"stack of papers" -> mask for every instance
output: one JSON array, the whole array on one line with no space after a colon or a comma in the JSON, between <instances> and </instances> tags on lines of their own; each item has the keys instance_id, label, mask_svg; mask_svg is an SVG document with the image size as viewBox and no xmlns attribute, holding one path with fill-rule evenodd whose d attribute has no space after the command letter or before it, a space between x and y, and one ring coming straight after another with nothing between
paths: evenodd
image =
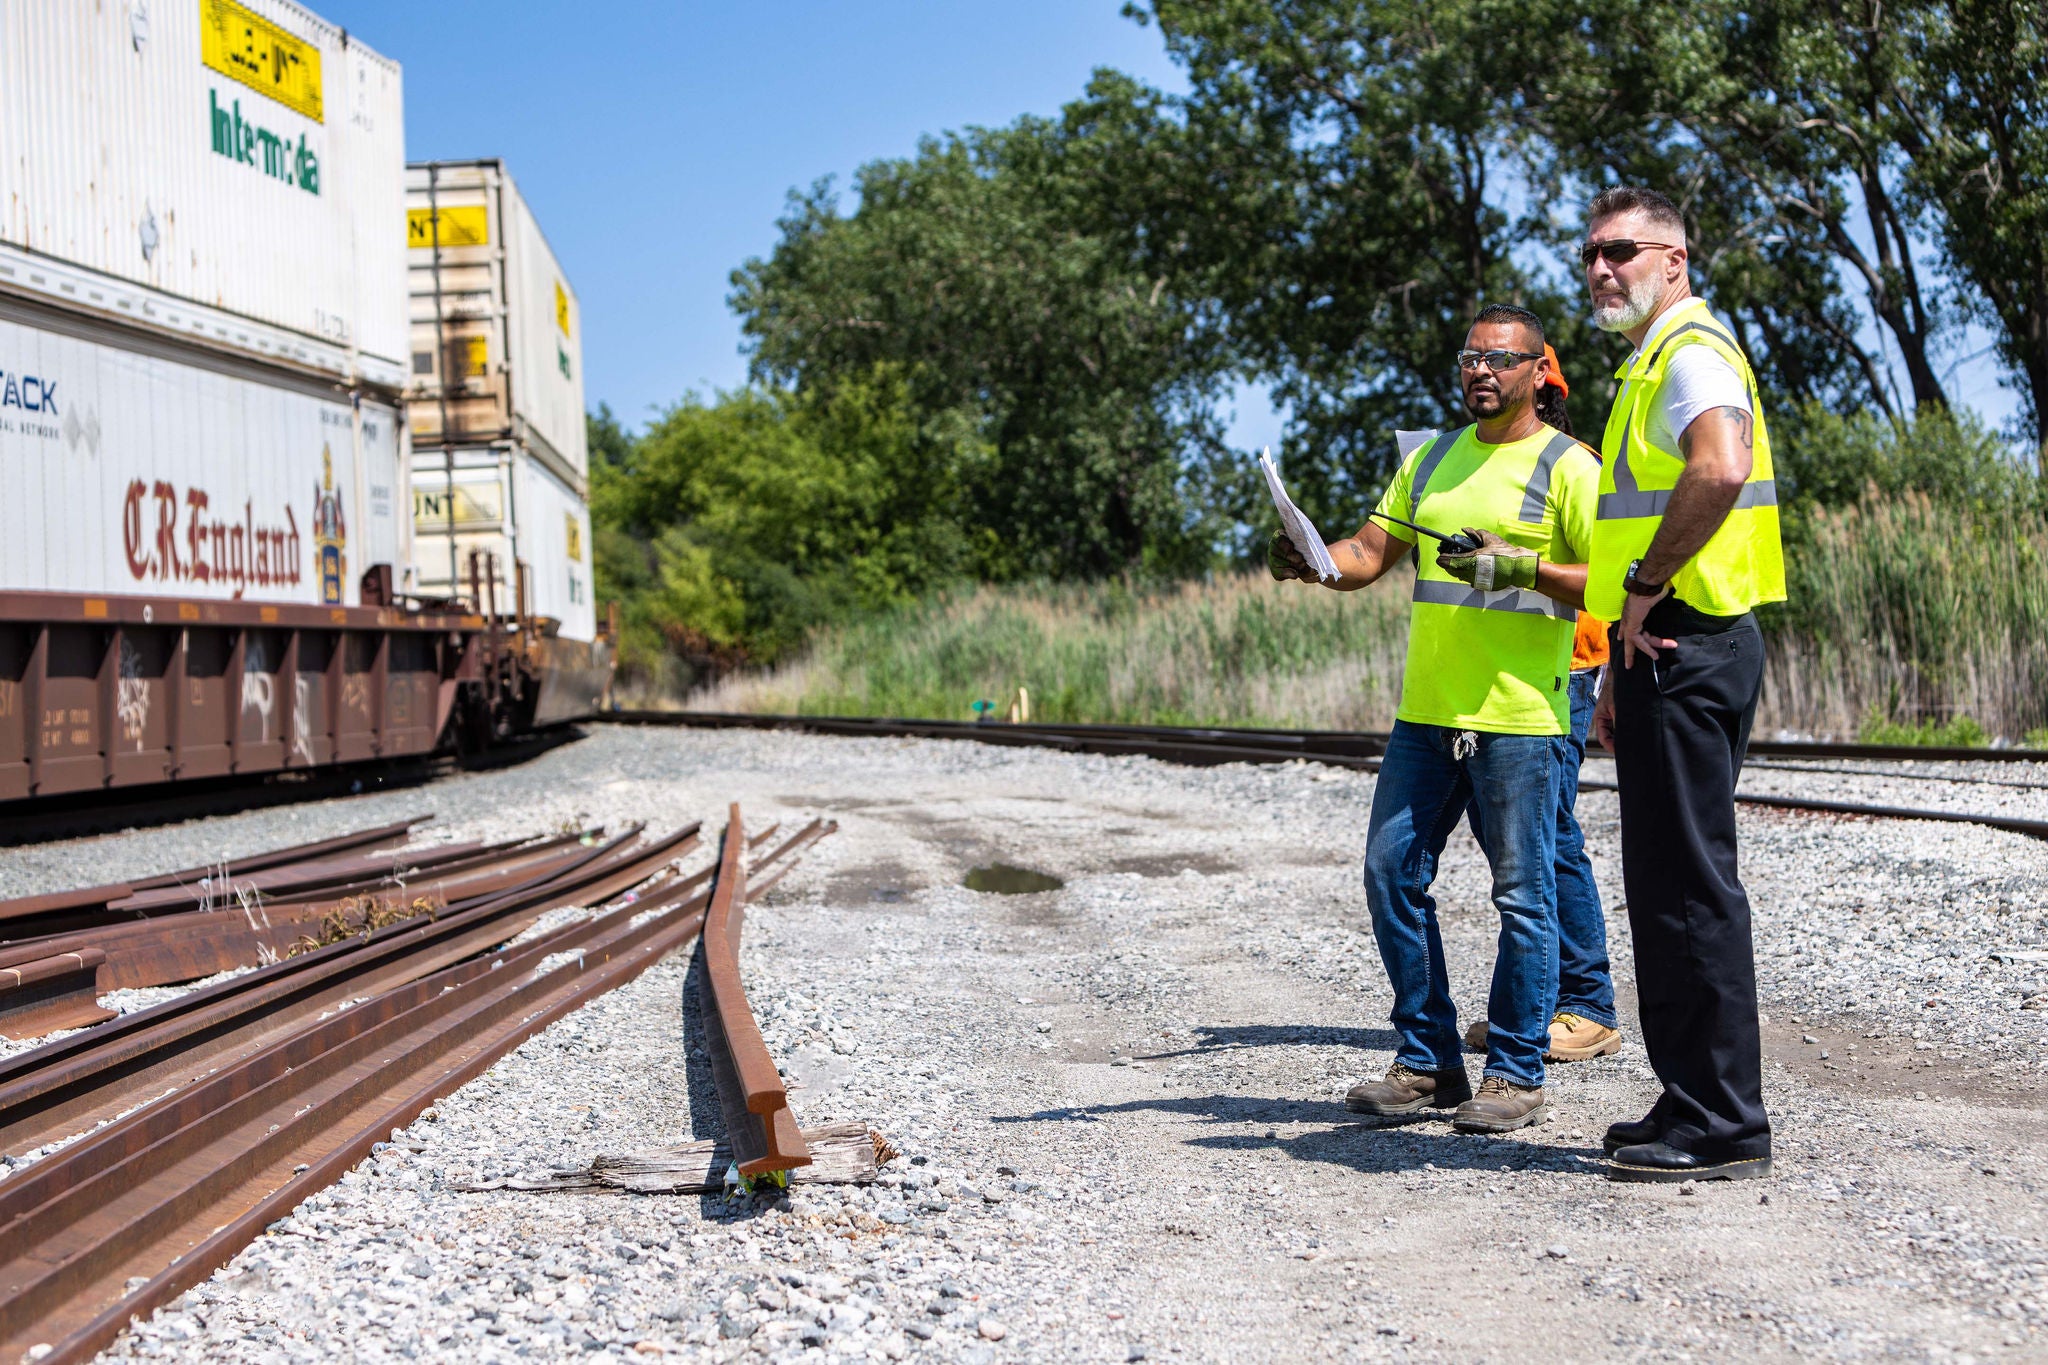
<instances>
[{"instance_id":1,"label":"stack of papers","mask_svg":"<svg viewBox=\"0 0 2048 1365\"><path fill-rule=\"evenodd\" d=\"M1268 448L1261 451L1259 459L1269 492L1280 518L1283 532L1323 581L1336 580L1340 575L1323 538L1310 520L1292 501L1285 489Z\"/></svg>"}]
</instances>

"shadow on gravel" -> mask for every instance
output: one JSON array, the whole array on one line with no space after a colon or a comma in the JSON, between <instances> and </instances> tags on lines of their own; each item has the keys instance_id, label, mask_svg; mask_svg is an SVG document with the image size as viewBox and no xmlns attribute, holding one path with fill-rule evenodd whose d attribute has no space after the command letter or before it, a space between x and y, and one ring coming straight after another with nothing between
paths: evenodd
<instances>
[{"instance_id":1,"label":"shadow on gravel","mask_svg":"<svg viewBox=\"0 0 2048 1365\"><path fill-rule=\"evenodd\" d=\"M1273 1150L1294 1159L1342 1165L1364 1172L1395 1172L1421 1169L1491 1171L1551 1170L1605 1176L1598 1146L1545 1144L1520 1134L1506 1139L1450 1133L1446 1116L1431 1115L1403 1121L1362 1122L1339 1102L1211 1095L1158 1098L1044 1110L1024 1115L993 1115L997 1124L1040 1122L1098 1122L1110 1115L1144 1112L1180 1114L1213 1124L1301 1123L1327 1125L1301 1134L1266 1137L1250 1133L1217 1134L1190 1139L1187 1145L1228 1152Z\"/></svg>"},{"instance_id":2,"label":"shadow on gravel","mask_svg":"<svg viewBox=\"0 0 2048 1365\"><path fill-rule=\"evenodd\" d=\"M686 1062L686 1084L691 1136L694 1140L723 1139L726 1135L704 1036L700 1004L705 972L701 937L694 947L680 997ZM707 1222L739 1222L787 1207L786 1197L761 1197L728 1201L722 1194L699 1194L699 1215Z\"/></svg>"},{"instance_id":3,"label":"shadow on gravel","mask_svg":"<svg viewBox=\"0 0 2048 1365\"><path fill-rule=\"evenodd\" d=\"M1359 1049L1390 1051L1398 1045L1398 1036L1389 1029L1295 1025L1236 1025L1232 1026L1196 1026L1193 1030L1198 1039L1196 1046L1176 1051L1142 1054L1141 1060L1165 1060L1214 1052L1223 1049L1294 1045L1344 1046Z\"/></svg>"},{"instance_id":4,"label":"shadow on gravel","mask_svg":"<svg viewBox=\"0 0 2048 1365\"><path fill-rule=\"evenodd\" d=\"M1189 1145L1228 1151L1272 1149L1293 1159L1340 1165L1366 1173L1406 1172L1425 1168L1509 1173L1541 1169L1605 1179L1606 1170L1600 1149L1593 1145L1552 1145L1521 1138L1506 1139L1453 1133L1444 1128L1425 1130L1413 1125L1378 1126L1353 1122L1293 1136L1272 1139L1225 1135L1192 1139Z\"/></svg>"}]
</instances>

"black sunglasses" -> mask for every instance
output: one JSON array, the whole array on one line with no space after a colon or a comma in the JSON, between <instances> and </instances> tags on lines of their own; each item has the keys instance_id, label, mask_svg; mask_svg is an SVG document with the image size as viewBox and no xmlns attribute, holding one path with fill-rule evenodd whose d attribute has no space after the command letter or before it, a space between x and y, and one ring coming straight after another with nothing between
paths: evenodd
<instances>
[{"instance_id":1,"label":"black sunglasses","mask_svg":"<svg viewBox=\"0 0 2048 1365\"><path fill-rule=\"evenodd\" d=\"M1482 363L1492 372L1498 374L1513 368L1524 362L1543 358L1542 354L1505 350L1493 350L1482 352L1471 350L1462 350L1457 353L1458 369L1467 371L1475 369Z\"/></svg>"},{"instance_id":2,"label":"black sunglasses","mask_svg":"<svg viewBox=\"0 0 2048 1365\"><path fill-rule=\"evenodd\" d=\"M1627 239L1616 239L1583 245L1579 253L1583 268L1589 268L1596 257L1603 258L1611 264L1618 265L1633 260L1643 249L1674 249L1674 244L1638 241Z\"/></svg>"}]
</instances>

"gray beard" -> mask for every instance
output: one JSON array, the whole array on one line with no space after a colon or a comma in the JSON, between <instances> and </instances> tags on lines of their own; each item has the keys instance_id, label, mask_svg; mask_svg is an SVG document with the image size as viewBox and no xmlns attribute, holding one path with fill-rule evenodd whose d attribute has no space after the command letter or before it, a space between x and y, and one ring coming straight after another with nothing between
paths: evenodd
<instances>
[{"instance_id":1,"label":"gray beard","mask_svg":"<svg viewBox=\"0 0 2048 1365\"><path fill-rule=\"evenodd\" d=\"M1592 319L1597 329L1611 333L1627 332L1645 323L1653 314L1661 291L1655 280L1646 279L1629 288L1626 303L1595 306Z\"/></svg>"}]
</instances>

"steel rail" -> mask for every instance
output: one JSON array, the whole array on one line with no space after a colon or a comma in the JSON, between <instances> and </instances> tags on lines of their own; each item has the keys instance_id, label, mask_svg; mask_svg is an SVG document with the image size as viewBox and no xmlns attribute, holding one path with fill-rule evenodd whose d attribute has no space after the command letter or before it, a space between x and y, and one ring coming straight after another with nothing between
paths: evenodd
<instances>
[{"instance_id":1,"label":"steel rail","mask_svg":"<svg viewBox=\"0 0 2048 1365\"><path fill-rule=\"evenodd\" d=\"M1243 762L1268 764L1299 761L1376 772L1386 736L1369 733L1264 731L1137 726L1021 725L939 721L641 711L616 713L612 718L629 724L689 727L799 730L842 736L939 738L1110 755L1144 756L1198 767ZM1737 803L1813 813L1971 824L2048 840L2048 820L1743 793L1735 794ZM2048 751L1922 749L1905 751L1917 757L1971 756L2048 761ZM1749 751L1780 753L1800 746L1757 742ZM1616 790L1614 782L1582 778L1582 790ZM1839 751L1860 746L1811 745L1800 752ZM1900 751L1867 746L1869 755Z\"/></svg>"},{"instance_id":2,"label":"steel rail","mask_svg":"<svg viewBox=\"0 0 2048 1365\"><path fill-rule=\"evenodd\" d=\"M742 1176L754 1176L810 1165L810 1150L790 1110L783 1081L762 1036L743 987L737 955L744 914L747 873L740 806L732 803L713 894L705 914L701 946L704 968L699 1007L713 1077L733 1158Z\"/></svg>"},{"instance_id":3,"label":"steel rail","mask_svg":"<svg viewBox=\"0 0 2048 1365\"><path fill-rule=\"evenodd\" d=\"M908 734L973 737L972 731L1028 731L1077 739L1154 738L1180 742L1194 737L1257 748L1284 749L1297 744L1324 752L1374 756L1384 750L1386 733L1222 727L1191 727L1035 722L1025 725L919 719L770 715L742 713L623 710L590 716L596 722L703 728L795 729L838 734ZM1878 745L1821 741L1753 740L1748 751L1759 756L1883 760L2048 763L2048 749Z\"/></svg>"},{"instance_id":4,"label":"steel rail","mask_svg":"<svg viewBox=\"0 0 2048 1365\"><path fill-rule=\"evenodd\" d=\"M600 903L648 878L694 846L700 826L694 824L642 847L635 828L606 845L583 851L571 870L463 907L425 923L408 921L325 947L81 1031L0 1063L0 1152L21 1152L67 1135L220 1066L223 1058L263 1045L305 1018L409 981L507 942L551 909Z\"/></svg>"},{"instance_id":5,"label":"steel rail","mask_svg":"<svg viewBox=\"0 0 2048 1365\"><path fill-rule=\"evenodd\" d=\"M317 1019L183 1089L105 1126L0 1183L0 1358L46 1343L50 1362L83 1361L112 1340L133 1316L147 1313L201 1280L307 1195L335 1180L387 1135L541 1029L601 993L629 980L698 933L711 902L736 900L741 835L736 808L713 888L700 889L712 870L619 896L598 914L403 984L344 1011ZM830 827L815 821L763 858L762 865L781 864Z\"/></svg>"},{"instance_id":6,"label":"steel rail","mask_svg":"<svg viewBox=\"0 0 2048 1365\"><path fill-rule=\"evenodd\" d=\"M110 901L153 889L195 882L225 873L232 877L329 856L408 836L413 828L434 818L429 813L407 820L310 843L285 847L207 866L159 874L106 885L16 898L0 901L0 922L105 909Z\"/></svg>"},{"instance_id":7,"label":"steel rail","mask_svg":"<svg viewBox=\"0 0 2048 1365\"><path fill-rule=\"evenodd\" d=\"M564 868L577 857L577 836L563 835L521 846L508 846L489 861L466 859L469 871L440 870L415 882L388 878L320 892L323 899L258 903L166 914L76 931L0 942L0 969L65 953L97 950L105 956L95 984L99 991L189 981L235 967L257 965L266 951L278 956L333 914L361 920L367 904L426 902L435 908L503 891L549 869Z\"/></svg>"}]
</instances>

